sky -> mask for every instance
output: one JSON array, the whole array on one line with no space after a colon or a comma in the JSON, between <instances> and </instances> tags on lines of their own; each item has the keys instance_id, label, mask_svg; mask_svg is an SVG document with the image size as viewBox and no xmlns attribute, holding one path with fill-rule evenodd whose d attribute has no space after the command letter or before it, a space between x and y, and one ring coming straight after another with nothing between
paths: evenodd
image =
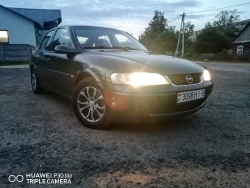
<instances>
[{"instance_id":1,"label":"sky","mask_svg":"<svg viewBox=\"0 0 250 188\"><path fill-rule=\"evenodd\" d=\"M157 10L163 12L170 25L176 26L176 30L180 28L181 18L180 16L183 12L186 13L185 22L191 21L195 26L194 30L201 30L208 21L214 21L216 16L221 10L217 10L192 14L189 12L195 12L231 6L250 2L250 0L171 0L44 0L40 1L30 0L0 0L0 4L6 7L29 8L60 9L62 13L62 24L92 25L97 26L102 26L120 29L133 34L137 38L146 28L154 15L154 11ZM250 4L224 9L223 10L232 10L237 9L237 12L240 16L240 20L250 19Z\"/></svg>"}]
</instances>

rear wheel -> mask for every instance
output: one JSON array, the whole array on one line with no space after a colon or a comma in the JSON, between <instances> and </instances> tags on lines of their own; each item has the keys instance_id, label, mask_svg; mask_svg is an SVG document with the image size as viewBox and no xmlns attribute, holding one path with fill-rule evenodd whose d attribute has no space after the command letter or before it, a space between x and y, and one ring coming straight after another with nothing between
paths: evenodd
<instances>
[{"instance_id":1,"label":"rear wheel","mask_svg":"<svg viewBox=\"0 0 250 188\"><path fill-rule=\"evenodd\" d=\"M41 94L45 92L45 90L39 86L39 81L38 81L36 72L34 68L32 68L31 71L31 83L32 91L36 94Z\"/></svg>"},{"instance_id":2,"label":"rear wheel","mask_svg":"<svg viewBox=\"0 0 250 188\"><path fill-rule=\"evenodd\" d=\"M102 89L93 78L87 78L82 80L77 84L77 85L74 91L73 100L73 105L75 113L77 117L81 122L84 126L91 128L98 129L102 129L107 128L108 124L106 120L107 118L107 110L106 106Z\"/></svg>"}]
</instances>

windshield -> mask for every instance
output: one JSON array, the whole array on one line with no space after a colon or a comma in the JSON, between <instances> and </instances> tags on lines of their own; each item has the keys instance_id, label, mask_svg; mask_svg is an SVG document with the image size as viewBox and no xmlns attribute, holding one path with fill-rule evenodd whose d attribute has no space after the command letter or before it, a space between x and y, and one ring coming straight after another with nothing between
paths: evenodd
<instances>
[{"instance_id":1,"label":"windshield","mask_svg":"<svg viewBox=\"0 0 250 188\"><path fill-rule=\"evenodd\" d=\"M105 28L81 26L77 26L72 28L74 29L74 30L79 43L81 47L81 48L88 49L93 49L91 48L98 49L104 49L102 48L109 49L117 49L136 50L140 50L147 51L147 49L134 38L125 32L118 30Z\"/></svg>"}]
</instances>

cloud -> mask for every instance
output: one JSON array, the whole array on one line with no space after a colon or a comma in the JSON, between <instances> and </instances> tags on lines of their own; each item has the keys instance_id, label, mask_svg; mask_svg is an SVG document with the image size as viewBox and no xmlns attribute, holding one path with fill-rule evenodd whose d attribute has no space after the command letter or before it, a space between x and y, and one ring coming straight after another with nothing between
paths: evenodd
<instances>
[{"instance_id":1,"label":"cloud","mask_svg":"<svg viewBox=\"0 0 250 188\"><path fill-rule=\"evenodd\" d=\"M91 25L95 25L119 28L131 32L139 32L146 27L153 16L156 9L165 13L165 17L169 20L171 20L176 17L185 10L199 6L201 3L196 0L182 0L178 1L156 0L113 0L76 0L72 1L66 0L44 0L39 2L32 0L14 0L10 1L6 1L3 5L9 7L32 8L60 9L61 9L62 13L62 24L76 24Z\"/></svg>"},{"instance_id":2,"label":"cloud","mask_svg":"<svg viewBox=\"0 0 250 188\"><path fill-rule=\"evenodd\" d=\"M167 19L170 20L182 13L184 8L194 7L200 4L198 1L179 1L169 2L157 0L153 1L139 0L125 0L117 1L104 0L100 1L96 1L92 3L86 3L86 1L80 4L75 3L71 4L65 4L61 3L56 5L59 7L61 6L62 12L64 16L63 23L68 24L70 23L105 26L119 28L128 31L132 33L141 31L146 27L153 16L155 10L158 10L164 12ZM72 16L76 14L78 16Z\"/></svg>"},{"instance_id":3,"label":"cloud","mask_svg":"<svg viewBox=\"0 0 250 188\"><path fill-rule=\"evenodd\" d=\"M64 12L64 14L69 16L73 13L76 15L82 15L82 18L90 18L99 20L116 18L117 19L121 18L140 19L144 19L153 16L153 11L158 10L165 12L165 16L166 15L180 14L177 12L182 12L184 8L197 6L201 4L196 1L186 1L168 2L160 0L155 1L137 0L124 0L118 1L102 0L101 3L98 1L94 3L86 3L86 1L83 3L77 3L78 1L72 4L71 3L67 5L61 2L56 5L61 8Z\"/></svg>"}]
</instances>

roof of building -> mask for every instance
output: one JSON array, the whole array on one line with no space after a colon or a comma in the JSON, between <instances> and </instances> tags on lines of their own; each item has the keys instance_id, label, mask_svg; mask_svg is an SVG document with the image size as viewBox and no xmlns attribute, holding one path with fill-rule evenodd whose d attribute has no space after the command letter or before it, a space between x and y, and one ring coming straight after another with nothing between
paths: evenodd
<instances>
[{"instance_id":1,"label":"roof of building","mask_svg":"<svg viewBox=\"0 0 250 188\"><path fill-rule=\"evenodd\" d=\"M246 20L239 21L232 23L235 24L246 23L250 22L250 19L248 19Z\"/></svg>"},{"instance_id":2,"label":"roof of building","mask_svg":"<svg viewBox=\"0 0 250 188\"><path fill-rule=\"evenodd\" d=\"M32 21L38 24L43 28L44 27L44 23L57 20L59 25L62 21L61 14L61 10L43 9L37 9L19 8L5 7L1 5L0 6L5 8Z\"/></svg>"},{"instance_id":3,"label":"roof of building","mask_svg":"<svg viewBox=\"0 0 250 188\"><path fill-rule=\"evenodd\" d=\"M58 24L61 23L61 10L42 9L33 9L19 8L15 8L7 7L11 10L28 18L38 23L42 26L43 26L45 22L48 22L58 20Z\"/></svg>"},{"instance_id":4,"label":"roof of building","mask_svg":"<svg viewBox=\"0 0 250 188\"><path fill-rule=\"evenodd\" d=\"M250 28L250 21L236 36L232 41L232 43L237 43L235 41L249 26ZM248 41L241 41L244 42L250 42Z\"/></svg>"}]
</instances>

